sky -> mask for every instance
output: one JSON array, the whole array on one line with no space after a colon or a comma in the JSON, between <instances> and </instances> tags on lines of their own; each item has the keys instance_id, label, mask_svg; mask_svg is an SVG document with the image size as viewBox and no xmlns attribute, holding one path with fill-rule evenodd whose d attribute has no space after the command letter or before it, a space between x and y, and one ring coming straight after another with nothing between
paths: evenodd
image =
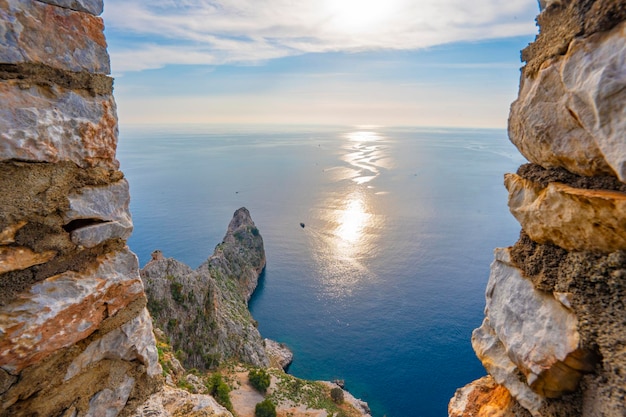
<instances>
[{"instance_id":1,"label":"sky","mask_svg":"<svg viewBox=\"0 0 626 417\"><path fill-rule=\"evenodd\" d=\"M539 11L536 0L273 0L106 0L103 17L111 61L120 125L151 124L304 124L505 128L510 104L516 98L519 82L520 50L533 40L537 32L534 19Z\"/></svg>"}]
</instances>

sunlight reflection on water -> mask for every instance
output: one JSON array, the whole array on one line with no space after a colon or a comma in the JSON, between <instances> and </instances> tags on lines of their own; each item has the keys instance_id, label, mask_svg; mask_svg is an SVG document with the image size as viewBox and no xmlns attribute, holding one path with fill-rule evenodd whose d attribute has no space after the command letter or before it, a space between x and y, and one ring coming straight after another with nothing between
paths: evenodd
<instances>
[{"instance_id":1,"label":"sunlight reflection on water","mask_svg":"<svg viewBox=\"0 0 626 417\"><path fill-rule=\"evenodd\" d=\"M318 211L315 216L321 221L320 231L309 229L314 255L321 275L320 279L324 295L332 297L345 297L365 281L375 280L376 276L370 271L365 261L370 261L376 251L382 228L384 227L385 216L375 211L373 200L383 198L389 192L377 189L376 180L392 162L387 151L386 138L375 132L369 131L357 131L344 134L343 139L341 160L348 165L332 168L332 181L344 185L339 188L344 192L324 195Z\"/></svg>"}]
</instances>

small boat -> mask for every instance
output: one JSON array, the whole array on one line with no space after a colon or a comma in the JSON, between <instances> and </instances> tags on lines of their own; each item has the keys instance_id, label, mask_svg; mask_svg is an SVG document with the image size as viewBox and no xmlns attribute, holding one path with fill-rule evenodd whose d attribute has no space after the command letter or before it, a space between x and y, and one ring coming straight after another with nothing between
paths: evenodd
<instances>
[{"instance_id":1,"label":"small boat","mask_svg":"<svg viewBox=\"0 0 626 417\"><path fill-rule=\"evenodd\" d=\"M301 222L300 225L303 229L305 227L305 223Z\"/></svg>"}]
</instances>

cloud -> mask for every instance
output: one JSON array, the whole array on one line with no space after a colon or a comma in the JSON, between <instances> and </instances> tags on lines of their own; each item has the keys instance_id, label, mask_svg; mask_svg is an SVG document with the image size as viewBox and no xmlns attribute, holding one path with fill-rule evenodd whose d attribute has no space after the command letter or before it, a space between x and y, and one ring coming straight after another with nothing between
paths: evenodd
<instances>
[{"instance_id":1,"label":"cloud","mask_svg":"<svg viewBox=\"0 0 626 417\"><path fill-rule=\"evenodd\" d=\"M104 16L114 69L119 72L158 68L171 64L199 64L210 65L233 64L255 64L276 58L309 53L332 52L351 52L387 49L413 50L458 41L471 41L535 34L534 17L538 11L534 0L511 0L504 2L496 0L200 0L107 0Z\"/></svg>"}]
</instances>

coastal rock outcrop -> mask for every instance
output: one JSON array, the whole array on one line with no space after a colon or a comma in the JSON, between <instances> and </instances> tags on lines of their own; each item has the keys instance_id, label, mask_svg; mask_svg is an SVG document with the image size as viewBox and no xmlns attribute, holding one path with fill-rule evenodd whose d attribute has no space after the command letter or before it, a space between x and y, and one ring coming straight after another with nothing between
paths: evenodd
<instances>
[{"instance_id":1,"label":"coastal rock outcrop","mask_svg":"<svg viewBox=\"0 0 626 417\"><path fill-rule=\"evenodd\" d=\"M209 369L217 367L225 360L235 359L255 366L266 367L269 363L263 341L249 312L247 302L255 288L266 261L262 238L247 209L241 208L235 212L222 242L216 248L214 254L195 270L171 258L165 259L160 252L153 253L153 259L142 269L141 274L148 297L148 306L157 326L167 334L174 349L185 351L184 363L188 368Z\"/></svg>"},{"instance_id":2,"label":"coastal rock outcrop","mask_svg":"<svg viewBox=\"0 0 626 417\"><path fill-rule=\"evenodd\" d=\"M609 0L567 0L542 2L542 11L538 18L540 32L535 41L521 53L527 64L522 70L519 97L512 106L509 121L509 138L532 163L521 166L516 174L505 174L505 185L509 192L509 208L522 227L520 238L512 247L497 249L486 293L485 320L472 336L473 347L490 376L487 384L484 378L460 389L450 403L449 416L528 415L539 417L612 417L625 415L626 387L626 304L626 10L622 2ZM502 398L502 388L510 395L510 401L495 401Z\"/></svg>"},{"instance_id":3,"label":"coastal rock outcrop","mask_svg":"<svg viewBox=\"0 0 626 417\"><path fill-rule=\"evenodd\" d=\"M0 205L0 384L0 416L112 416L129 413L155 391L162 378L153 332L136 256L125 245L133 227L129 211L129 189L116 159L117 119L102 19L102 0L0 0Z\"/></svg>"}]
</instances>

